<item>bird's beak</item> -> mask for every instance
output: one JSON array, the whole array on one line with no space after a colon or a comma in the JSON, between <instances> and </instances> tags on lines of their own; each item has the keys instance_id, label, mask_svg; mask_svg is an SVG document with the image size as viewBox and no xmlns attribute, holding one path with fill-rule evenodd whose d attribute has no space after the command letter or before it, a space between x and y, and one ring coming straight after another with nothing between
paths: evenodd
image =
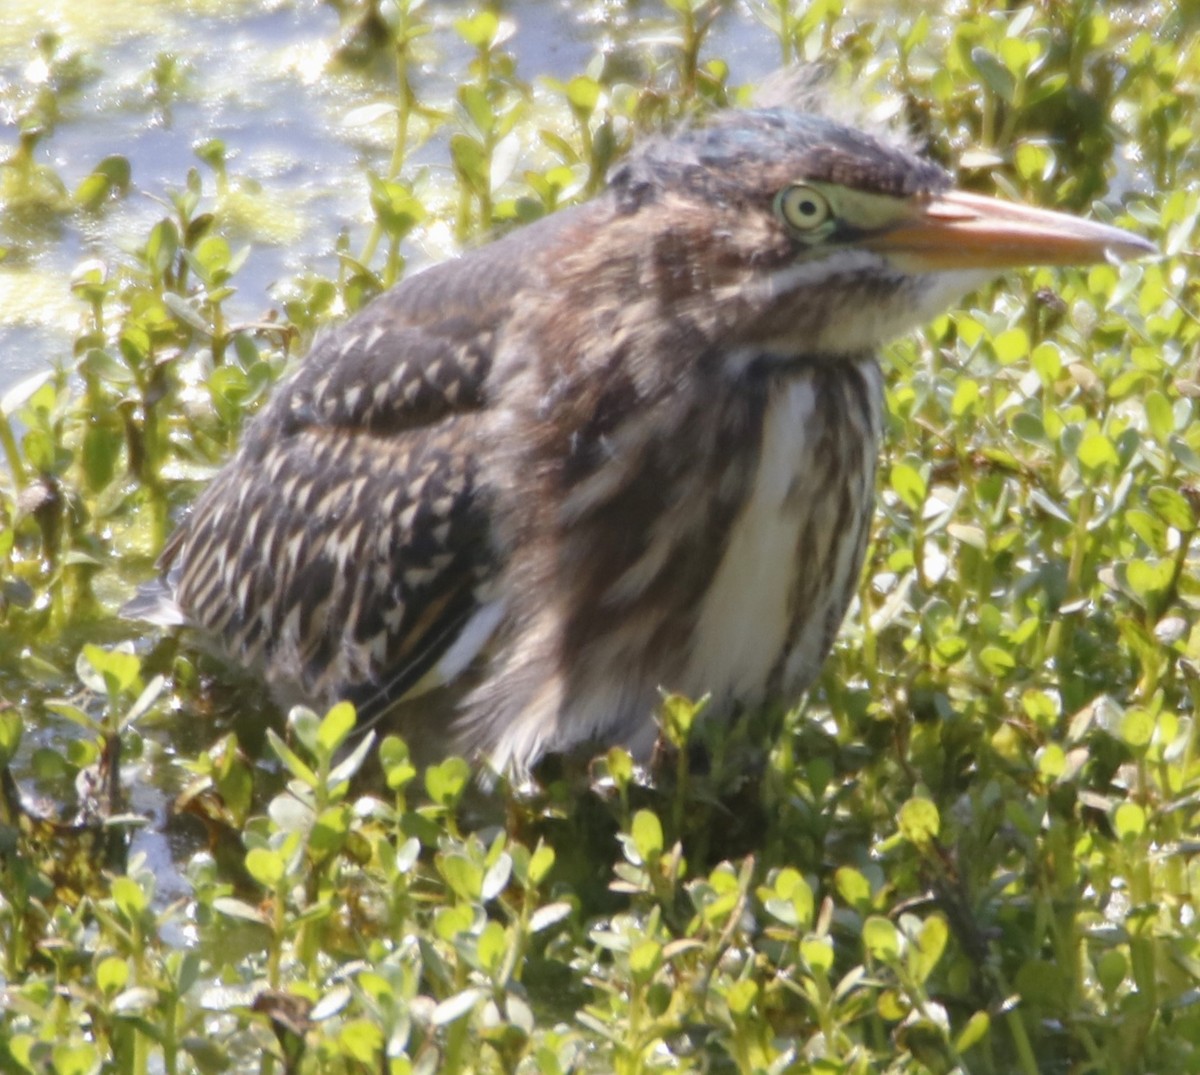
<instances>
[{"instance_id":1,"label":"bird's beak","mask_svg":"<svg viewBox=\"0 0 1200 1075\"><path fill-rule=\"evenodd\" d=\"M1142 256L1157 252L1153 244L1129 231L1064 214L961 191L951 191L929 197L895 225L864 242L864 246L887 254L894 260L918 272L982 269L999 270L1038 265L1076 265Z\"/></svg>"}]
</instances>

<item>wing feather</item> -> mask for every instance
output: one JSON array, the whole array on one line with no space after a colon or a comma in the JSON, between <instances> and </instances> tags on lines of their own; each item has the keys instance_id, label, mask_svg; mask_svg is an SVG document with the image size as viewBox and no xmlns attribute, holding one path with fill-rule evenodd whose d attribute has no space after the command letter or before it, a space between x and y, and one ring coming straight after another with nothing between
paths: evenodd
<instances>
[{"instance_id":1,"label":"wing feather","mask_svg":"<svg viewBox=\"0 0 1200 1075\"><path fill-rule=\"evenodd\" d=\"M248 427L236 454L196 501L191 513L169 541L160 562L183 617L212 636L235 661L259 669L280 693L322 704L349 696L370 716L410 692L469 626L471 653L478 653L480 624L492 623L497 605L489 588L499 570L490 534L491 496L480 477L481 440L494 353L521 296L544 286L544 266L552 263L579 210L567 210L473 253L412 276L320 339Z\"/></svg>"},{"instance_id":2,"label":"wing feather","mask_svg":"<svg viewBox=\"0 0 1200 1075\"><path fill-rule=\"evenodd\" d=\"M489 530L489 503L478 474L479 431L497 330L522 279L499 243L461 261L435 266L382 296L351 320L323 337L248 428L239 451L206 489L164 551L161 563L175 583L175 599L191 623L216 636L231 658L262 671L270 683L299 685L302 695L322 703L341 697L355 698L370 714L409 692L449 646L479 607L478 593L495 573ZM499 263L505 264L507 287L497 287Z\"/></svg>"}]
</instances>

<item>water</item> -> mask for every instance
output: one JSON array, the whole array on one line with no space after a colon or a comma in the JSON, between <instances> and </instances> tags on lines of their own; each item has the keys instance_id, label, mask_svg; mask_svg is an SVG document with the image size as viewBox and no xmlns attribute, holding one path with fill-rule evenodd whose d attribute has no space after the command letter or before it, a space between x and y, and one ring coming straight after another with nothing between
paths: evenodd
<instances>
[{"instance_id":1,"label":"water","mask_svg":"<svg viewBox=\"0 0 1200 1075\"><path fill-rule=\"evenodd\" d=\"M335 10L314 0L287 2L124 0L84 6L71 0L3 0L5 19L0 31L0 144L15 147L21 106L46 75L34 41L42 29L61 35L60 53L79 53L87 69L79 94L62 96L64 117L37 147L37 161L53 168L71 192L102 158L117 152L131 163L134 190L120 202L92 219L37 220L0 265L0 397L20 381L66 360L84 307L69 291L72 268L91 256L105 261L138 244L163 213L163 199L183 187L189 168L200 168L211 194L213 177L195 156L195 146L217 137L227 146L230 175L262 186L262 205L245 237L251 256L235 281L240 289L229 310L235 318L257 319L274 305L274 285L305 270L334 274L333 241L344 226L360 240L367 226L366 168L384 169L391 148L369 130L342 122L353 109L382 99L386 80L339 71L331 56L340 39ZM518 75L536 86L542 76L564 79L580 72L622 32L644 32L648 20L663 17L658 3L574 3L569 0L512 0L504 9L517 28L507 46L518 56ZM732 9L717 23L707 53L729 60L734 84L753 81L777 64L778 48L768 31L749 16ZM438 29L424 43L437 54L437 63L416 74L421 98L448 101L470 55L451 26L471 5L445 2L426 6ZM170 54L184 74L181 91L163 109L150 93L156 58ZM446 166L445 147L436 143L423 149L422 158Z\"/></svg>"}]
</instances>

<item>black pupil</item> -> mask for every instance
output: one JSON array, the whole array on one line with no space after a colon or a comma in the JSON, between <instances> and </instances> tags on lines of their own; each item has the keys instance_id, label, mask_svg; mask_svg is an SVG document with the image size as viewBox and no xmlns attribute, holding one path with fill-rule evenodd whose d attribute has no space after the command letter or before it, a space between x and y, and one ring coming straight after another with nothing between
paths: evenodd
<instances>
[{"instance_id":1,"label":"black pupil","mask_svg":"<svg viewBox=\"0 0 1200 1075\"><path fill-rule=\"evenodd\" d=\"M812 199L806 199L799 203L798 208L802 216L812 216L817 214L817 205Z\"/></svg>"}]
</instances>

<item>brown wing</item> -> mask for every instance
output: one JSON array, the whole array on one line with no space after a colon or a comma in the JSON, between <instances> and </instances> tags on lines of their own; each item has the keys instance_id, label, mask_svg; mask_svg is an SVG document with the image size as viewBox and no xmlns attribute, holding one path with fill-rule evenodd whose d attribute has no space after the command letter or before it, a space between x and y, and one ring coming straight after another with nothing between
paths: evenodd
<instances>
[{"instance_id":1,"label":"brown wing","mask_svg":"<svg viewBox=\"0 0 1200 1075\"><path fill-rule=\"evenodd\" d=\"M202 495L163 553L181 609L191 622L216 636L235 660L261 669L270 682L295 684L316 701L350 696L371 712L404 695L447 648L479 605L479 594L496 572L489 534L488 492L480 483L476 440L496 336L510 315L511 296L534 281L538 253L569 212L460 260L427 270L384 295L321 341L252 423L238 452Z\"/></svg>"}]
</instances>

